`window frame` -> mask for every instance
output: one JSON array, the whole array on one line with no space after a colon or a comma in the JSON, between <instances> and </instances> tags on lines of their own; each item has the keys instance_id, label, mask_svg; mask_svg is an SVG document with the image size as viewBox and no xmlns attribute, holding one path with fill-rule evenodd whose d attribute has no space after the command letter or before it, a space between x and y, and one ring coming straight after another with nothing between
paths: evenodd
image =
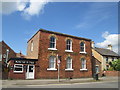
<instances>
[{"instance_id":1,"label":"window frame","mask_svg":"<svg viewBox=\"0 0 120 90\"><path fill-rule=\"evenodd\" d=\"M14 64L14 72L17 73L23 73L23 65L24 64ZM15 71L15 69L16 65L21 65L22 67L21 66L22 70L22 71ZM20 67L19 66L19 68L20 68Z\"/></svg>"},{"instance_id":2,"label":"window frame","mask_svg":"<svg viewBox=\"0 0 120 90\"><path fill-rule=\"evenodd\" d=\"M56 37L52 36L51 35L49 42L49 46L48 50L57 50L56 47ZM51 38L54 38L54 42L52 42ZM53 46L55 47L51 47L51 44L55 44Z\"/></svg>"},{"instance_id":3,"label":"window frame","mask_svg":"<svg viewBox=\"0 0 120 90\"><path fill-rule=\"evenodd\" d=\"M65 71L73 71L74 70L72 66L72 58L71 57L67 57L66 60L66 67ZM70 67L69 69L68 67L68 63ZM67 61L70 60L70 62Z\"/></svg>"},{"instance_id":4,"label":"window frame","mask_svg":"<svg viewBox=\"0 0 120 90\"><path fill-rule=\"evenodd\" d=\"M80 59L81 63L81 67L80 71L86 71L87 69L87 63L85 58L82 58ZM84 68L83 66L84 64Z\"/></svg>"},{"instance_id":5,"label":"window frame","mask_svg":"<svg viewBox=\"0 0 120 90\"><path fill-rule=\"evenodd\" d=\"M66 41L66 50L64 51L69 52L73 52L72 49L72 41L73 40L68 39ZM71 42L69 44L68 40ZM69 45L69 50L68 48Z\"/></svg>"},{"instance_id":6,"label":"window frame","mask_svg":"<svg viewBox=\"0 0 120 90\"><path fill-rule=\"evenodd\" d=\"M80 42L80 53L85 53L86 55L86 47L85 42ZM83 46L81 48L81 43L83 43ZM81 49L82 48L85 50L81 51Z\"/></svg>"},{"instance_id":7,"label":"window frame","mask_svg":"<svg viewBox=\"0 0 120 90\"><path fill-rule=\"evenodd\" d=\"M57 70L56 67L56 57L55 56L50 56L49 59L49 68L46 69L48 70ZM51 63L51 58L53 57L54 59L54 67L50 67Z\"/></svg>"},{"instance_id":8,"label":"window frame","mask_svg":"<svg viewBox=\"0 0 120 90\"><path fill-rule=\"evenodd\" d=\"M107 56L106 59L106 63L110 62L108 61L109 59Z\"/></svg>"}]
</instances>

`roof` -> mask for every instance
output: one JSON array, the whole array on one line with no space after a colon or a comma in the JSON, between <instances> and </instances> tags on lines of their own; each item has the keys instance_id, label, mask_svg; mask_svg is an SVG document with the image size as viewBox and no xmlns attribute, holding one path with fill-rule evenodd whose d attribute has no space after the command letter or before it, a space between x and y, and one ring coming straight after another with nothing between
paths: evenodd
<instances>
[{"instance_id":1,"label":"roof","mask_svg":"<svg viewBox=\"0 0 120 90\"><path fill-rule=\"evenodd\" d=\"M103 48L99 48L95 47L94 50L98 52L100 54L104 56L112 56L119 57L119 55L113 51L108 49Z\"/></svg>"},{"instance_id":2,"label":"roof","mask_svg":"<svg viewBox=\"0 0 120 90\"><path fill-rule=\"evenodd\" d=\"M34 61L38 61L38 59L25 58L11 58L7 61L9 62L11 60L25 60Z\"/></svg>"},{"instance_id":3,"label":"roof","mask_svg":"<svg viewBox=\"0 0 120 90\"><path fill-rule=\"evenodd\" d=\"M28 41L28 42L40 31L41 32L45 32L54 34L61 35L74 38L81 39L89 41L91 41L91 39L83 38L84 37L79 37L75 36L62 33L58 32L51 31L43 29L38 29L40 30L36 32Z\"/></svg>"},{"instance_id":4,"label":"roof","mask_svg":"<svg viewBox=\"0 0 120 90\"><path fill-rule=\"evenodd\" d=\"M24 55L20 52L21 53L16 53L16 57L25 57L25 55Z\"/></svg>"}]
</instances>

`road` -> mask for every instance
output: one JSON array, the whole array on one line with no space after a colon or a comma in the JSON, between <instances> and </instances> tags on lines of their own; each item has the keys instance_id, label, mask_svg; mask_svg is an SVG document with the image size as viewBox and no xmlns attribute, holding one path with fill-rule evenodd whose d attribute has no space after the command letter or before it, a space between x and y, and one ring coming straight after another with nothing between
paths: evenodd
<instances>
[{"instance_id":1,"label":"road","mask_svg":"<svg viewBox=\"0 0 120 90\"><path fill-rule=\"evenodd\" d=\"M23 86L17 85L11 86L7 86L7 88L118 88L118 82L116 81L111 81L107 82L91 82L87 83L89 82L85 83L80 83L66 84L55 84L41 85L21 85Z\"/></svg>"}]
</instances>

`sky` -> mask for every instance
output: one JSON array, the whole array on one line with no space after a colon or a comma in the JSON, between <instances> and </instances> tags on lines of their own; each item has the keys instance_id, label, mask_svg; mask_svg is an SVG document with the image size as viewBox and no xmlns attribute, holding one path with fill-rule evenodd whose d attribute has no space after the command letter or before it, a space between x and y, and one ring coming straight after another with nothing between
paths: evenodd
<instances>
[{"instance_id":1,"label":"sky","mask_svg":"<svg viewBox=\"0 0 120 90\"><path fill-rule=\"evenodd\" d=\"M118 34L118 23L118 3L116 2L49 2L49 0L42 0L45 2L33 2L33 0L26 0L26 2L21 2L23 1L19 0L16 2L2 2L2 12L0 9L0 13L2 16L2 40L3 40L17 53L21 51L22 53L26 55L27 43L27 42L40 28L52 31L59 32L85 38L91 39L95 42L95 46L97 47L106 48L108 44L112 44L114 52L118 52Z\"/></svg>"}]
</instances>

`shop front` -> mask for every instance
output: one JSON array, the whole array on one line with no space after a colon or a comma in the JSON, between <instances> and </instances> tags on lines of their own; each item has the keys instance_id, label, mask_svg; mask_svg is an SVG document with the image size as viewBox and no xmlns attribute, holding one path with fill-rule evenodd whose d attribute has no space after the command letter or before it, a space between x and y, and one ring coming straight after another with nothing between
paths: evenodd
<instances>
[{"instance_id":1,"label":"shop front","mask_svg":"<svg viewBox=\"0 0 120 90\"><path fill-rule=\"evenodd\" d=\"M36 71L36 66L37 68L36 63L37 60L38 62L38 59L34 59L22 58L11 58L8 62L9 73L8 76L9 79L35 79L36 77L35 78Z\"/></svg>"}]
</instances>

